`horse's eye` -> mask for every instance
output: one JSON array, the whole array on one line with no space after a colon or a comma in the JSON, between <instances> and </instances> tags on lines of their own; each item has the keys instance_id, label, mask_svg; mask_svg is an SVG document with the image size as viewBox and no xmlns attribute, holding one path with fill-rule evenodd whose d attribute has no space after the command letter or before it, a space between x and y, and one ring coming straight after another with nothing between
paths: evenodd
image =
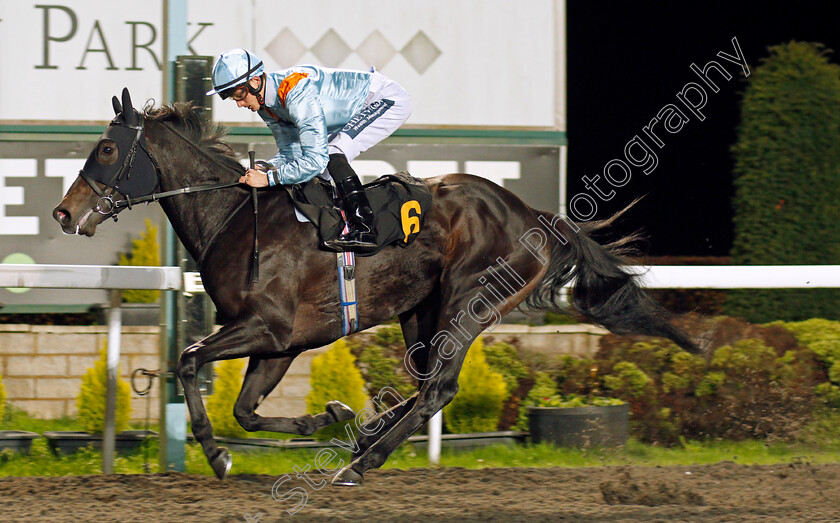
<instances>
[{"instance_id":1,"label":"horse's eye","mask_svg":"<svg viewBox=\"0 0 840 523\"><path fill-rule=\"evenodd\" d=\"M97 159L101 164L105 165L109 165L115 162L117 158L117 146L112 142L110 141L106 143L100 143L97 149Z\"/></svg>"}]
</instances>

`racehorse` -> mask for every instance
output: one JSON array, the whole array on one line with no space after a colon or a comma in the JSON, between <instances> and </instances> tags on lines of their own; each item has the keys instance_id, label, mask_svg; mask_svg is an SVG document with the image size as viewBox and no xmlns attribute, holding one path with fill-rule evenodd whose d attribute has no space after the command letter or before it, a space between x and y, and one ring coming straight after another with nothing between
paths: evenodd
<instances>
[{"instance_id":1,"label":"racehorse","mask_svg":"<svg viewBox=\"0 0 840 523\"><path fill-rule=\"evenodd\" d=\"M259 219L255 228L250 188L236 183L243 170L231 148L223 142L224 128L198 118L188 105L177 104L135 111L126 88L120 100L112 98L116 116L93 149L83 169L53 213L65 233L92 236L101 222L138 202L158 200L180 240L198 264L203 285L226 323L221 329L182 351L177 366L196 437L219 480L227 476L232 460L228 450L217 445L199 391L197 372L207 362L246 357L250 359L233 415L247 431L269 431L305 435L336 422L354 418L354 412L339 402L330 402L323 413L290 418L257 416L255 409L279 383L297 354L326 345L342 337L335 254L320 250L315 227L298 221L288 191L272 189L261 190ZM563 310L562 285L574 280L570 301L582 315L616 333L636 333L670 338L689 351L699 352L694 342L671 322L671 316L640 289L634 276L621 268L620 245L601 246L587 234L611 222L579 223L529 207L511 192L487 180L467 174L450 174L425 180L434 198L416 240L405 248L387 248L372 256L358 259L356 271L360 329L366 329L398 316L410 356L406 361L420 377L417 393L388 410L366 420L363 427L378 427L378 431L360 431L353 460L333 477L333 484L358 485L367 470L381 466L390 454L457 394L457 379L469 346L480 333L523 302L534 309ZM256 236L262 246L258 283L248 278Z\"/></svg>"}]
</instances>

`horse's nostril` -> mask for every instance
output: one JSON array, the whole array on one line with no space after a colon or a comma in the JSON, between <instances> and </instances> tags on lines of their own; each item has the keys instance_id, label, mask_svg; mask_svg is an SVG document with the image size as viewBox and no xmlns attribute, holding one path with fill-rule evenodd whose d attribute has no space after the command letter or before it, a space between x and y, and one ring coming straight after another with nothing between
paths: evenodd
<instances>
[{"instance_id":1,"label":"horse's nostril","mask_svg":"<svg viewBox=\"0 0 840 523\"><path fill-rule=\"evenodd\" d=\"M70 217L69 213L64 210L56 208L53 214L54 218L59 224L63 225L67 225L70 221Z\"/></svg>"}]
</instances>

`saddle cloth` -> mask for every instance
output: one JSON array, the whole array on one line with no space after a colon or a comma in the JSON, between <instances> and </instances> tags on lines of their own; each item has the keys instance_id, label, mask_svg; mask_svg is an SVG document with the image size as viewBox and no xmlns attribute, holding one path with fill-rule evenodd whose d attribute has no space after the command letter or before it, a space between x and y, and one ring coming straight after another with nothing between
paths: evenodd
<instances>
[{"instance_id":1,"label":"saddle cloth","mask_svg":"<svg viewBox=\"0 0 840 523\"><path fill-rule=\"evenodd\" d=\"M366 195L374 212L377 232L376 249L371 252L356 253L357 256L369 256L375 254L388 245L407 246L416 238L422 227L426 213L430 207L432 199L430 191L424 182L404 172L399 172L392 175L385 175L370 183L363 186ZM335 198L332 185L318 176L308 182L284 186L291 196L297 211L304 215L316 228L322 241L328 241L336 238L341 234L345 224Z\"/></svg>"}]
</instances>

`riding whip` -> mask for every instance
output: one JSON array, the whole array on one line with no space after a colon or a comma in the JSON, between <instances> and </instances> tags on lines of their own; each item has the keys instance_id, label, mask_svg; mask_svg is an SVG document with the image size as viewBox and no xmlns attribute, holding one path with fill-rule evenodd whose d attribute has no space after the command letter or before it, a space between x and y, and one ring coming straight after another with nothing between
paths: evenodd
<instances>
[{"instance_id":1,"label":"riding whip","mask_svg":"<svg viewBox=\"0 0 840 523\"><path fill-rule=\"evenodd\" d=\"M252 197L254 213L254 223L255 231L254 244L251 277L252 283L257 283L259 280L259 258L258 235L258 201L257 188L252 186ZM250 165L250 169L255 169L255 151L248 151Z\"/></svg>"}]
</instances>

